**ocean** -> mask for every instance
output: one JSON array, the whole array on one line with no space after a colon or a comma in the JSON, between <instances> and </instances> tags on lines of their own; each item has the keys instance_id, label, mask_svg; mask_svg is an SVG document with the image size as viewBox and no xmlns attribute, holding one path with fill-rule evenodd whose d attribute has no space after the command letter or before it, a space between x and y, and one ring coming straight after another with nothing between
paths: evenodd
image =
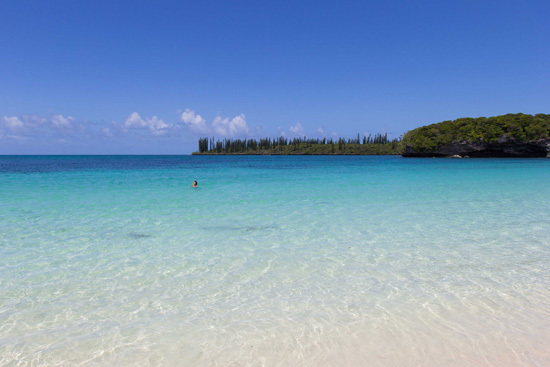
<instances>
[{"instance_id":1,"label":"ocean","mask_svg":"<svg viewBox=\"0 0 550 367\"><path fill-rule=\"evenodd\" d=\"M0 366L531 366L550 366L550 159L423 159L380 156L0 156Z\"/></svg>"}]
</instances>

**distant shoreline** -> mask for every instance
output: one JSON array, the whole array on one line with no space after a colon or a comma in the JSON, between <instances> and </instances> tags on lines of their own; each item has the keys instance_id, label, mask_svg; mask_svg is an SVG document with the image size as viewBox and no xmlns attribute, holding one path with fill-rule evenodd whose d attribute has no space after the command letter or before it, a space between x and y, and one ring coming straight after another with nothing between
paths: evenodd
<instances>
[{"instance_id":1,"label":"distant shoreline","mask_svg":"<svg viewBox=\"0 0 550 367\"><path fill-rule=\"evenodd\" d=\"M327 156L344 156L342 155L351 156L400 156L400 153L386 153L382 154L364 153L347 153L343 152L339 153L312 153L298 152L294 153L272 152L249 152L227 153L204 153L194 152L190 155L212 155L216 156L225 155L254 155L259 156L276 155L280 156L297 155L304 155Z\"/></svg>"}]
</instances>

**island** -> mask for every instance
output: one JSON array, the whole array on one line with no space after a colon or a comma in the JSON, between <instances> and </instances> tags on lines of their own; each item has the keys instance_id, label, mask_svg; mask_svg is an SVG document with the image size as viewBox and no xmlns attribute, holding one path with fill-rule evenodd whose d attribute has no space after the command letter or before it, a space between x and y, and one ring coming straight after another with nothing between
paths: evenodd
<instances>
[{"instance_id":1,"label":"island","mask_svg":"<svg viewBox=\"0 0 550 367\"><path fill-rule=\"evenodd\" d=\"M417 128L406 133L402 140L403 148L402 157L550 157L550 114L539 114L533 115L518 113L491 117L461 118L451 121L446 121Z\"/></svg>"},{"instance_id":2,"label":"island","mask_svg":"<svg viewBox=\"0 0 550 367\"><path fill-rule=\"evenodd\" d=\"M286 137L254 139L231 139L215 140L215 138L199 138L199 151L191 153L194 155L397 155L401 154L403 149L400 138L390 140L386 134L378 134L365 136L361 139L358 133L356 138L350 139L339 138L338 140L325 138L321 139L295 138L290 139Z\"/></svg>"}]
</instances>

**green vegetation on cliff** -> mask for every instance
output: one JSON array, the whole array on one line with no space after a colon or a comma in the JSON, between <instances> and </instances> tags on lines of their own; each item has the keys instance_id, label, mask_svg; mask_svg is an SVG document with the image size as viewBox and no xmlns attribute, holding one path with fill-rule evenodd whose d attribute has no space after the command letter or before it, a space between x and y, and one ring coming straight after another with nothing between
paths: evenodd
<instances>
[{"instance_id":1,"label":"green vegetation on cliff","mask_svg":"<svg viewBox=\"0 0 550 367\"><path fill-rule=\"evenodd\" d=\"M380 134L365 136L361 139L358 133L357 139L345 139L341 138L337 140L329 139L317 139L297 138L290 139L283 137L276 138L250 139L231 139L217 140L205 138L199 139L199 151L192 154L224 154L275 155L383 155L401 154L400 139L389 140L386 134Z\"/></svg>"},{"instance_id":2,"label":"green vegetation on cliff","mask_svg":"<svg viewBox=\"0 0 550 367\"><path fill-rule=\"evenodd\" d=\"M417 152L434 151L453 142L465 142L474 143L478 142L491 143L496 142L500 139L513 139L519 142L533 141L550 138L550 115L544 114L531 115L518 113L491 117L467 118L461 118L451 121L446 121L417 128L406 133L403 138L403 147L408 146Z\"/></svg>"}]
</instances>

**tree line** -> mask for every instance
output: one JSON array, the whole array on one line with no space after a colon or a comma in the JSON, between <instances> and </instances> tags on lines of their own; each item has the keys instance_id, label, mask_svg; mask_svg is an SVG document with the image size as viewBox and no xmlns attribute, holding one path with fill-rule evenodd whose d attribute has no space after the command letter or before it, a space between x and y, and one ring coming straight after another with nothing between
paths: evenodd
<instances>
[{"instance_id":1,"label":"tree line","mask_svg":"<svg viewBox=\"0 0 550 367\"><path fill-rule=\"evenodd\" d=\"M355 139L349 139L339 138L339 140L323 138L294 138L290 139L282 136L277 138L260 138L259 140L253 139L234 139L228 138L221 140L217 140L213 137L209 138L200 138L198 142L199 153L240 153L264 151L283 152L296 151L302 149L323 147L314 151L336 154L334 153L344 151L348 148L364 145L385 145L390 144L395 149L401 139L389 139L387 133L383 134L377 133L378 134L365 136L361 139L359 133Z\"/></svg>"}]
</instances>

